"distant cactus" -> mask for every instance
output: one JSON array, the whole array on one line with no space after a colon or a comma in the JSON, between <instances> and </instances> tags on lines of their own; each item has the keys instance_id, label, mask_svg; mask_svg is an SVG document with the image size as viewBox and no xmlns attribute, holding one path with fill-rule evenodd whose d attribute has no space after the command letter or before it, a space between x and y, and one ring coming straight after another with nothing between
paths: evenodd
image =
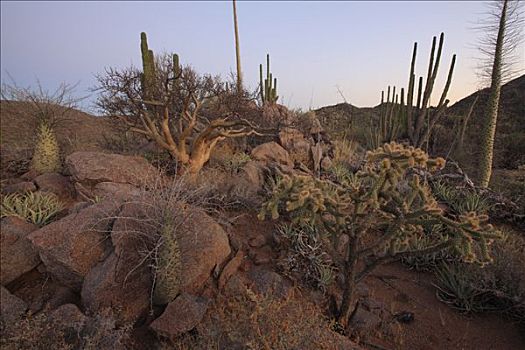
<instances>
[{"instance_id":1,"label":"distant cactus","mask_svg":"<svg viewBox=\"0 0 525 350\"><path fill-rule=\"evenodd\" d=\"M57 140L53 130L46 123L42 123L39 128L39 132L31 164L31 168L35 170L39 173L46 173L57 172L61 170L60 152Z\"/></svg>"},{"instance_id":2,"label":"distant cactus","mask_svg":"<svg viewBox=\"0 0 525 350\"><path fill-rule=\"evenodd\" d=\"M414 147L422 147L430 138L432 130L448 106L449 101L446 97L451 83L456 59L455 53L452 57L446 82L437 105L435 108L430 107L430 100L439 68L444 40L444 33L441 33L436 54L436 37L433 38L425 86L423 88L423 78L421 75L418 80L417 97L415 95L416 82L415 67L415 63L417 55L417 43L414 42L409 78L406 100L404 102L404 94L405 90L401 88L401 101L395 112L393 110L387 111L384 126L381 126L381 132L387 133L392 126L391 121L397 120L402 122L403 129L397 129L407 136ZM388 142L393 139L390 137L386 137L383 141ZM397 113L401 117L394 117ZM394 102L395 91L392 97ZM393 106L397 105L396 101Z\"/></svg>"},{"instance_id":3,"label":"distant cactus","mask_svg":"<svg viewBox=\"0 0 525 350\"><path fill-rule=\"evenodd\" d=\"M169 303L179 294L180 288L181 264L180 250L174 230L174 225L170 224L170 220L167 220L160 233L160 242L161 244L158 251L156 271L154 294L153 300L155 304L160 305Z\"/></svg>"},{"instance_id":4,"label":"distant cactus","mask_svg":"<svg viewBox=\"0 0 525 350\"><path fill-rule=\"evenodd\" d=\"M276 186L270 199L264 204L259 216L261 220L269 214L275 220L283 213L288 213L294 223L314 225L330 234L323 241L323 246L346 277L342 306L337 313L338 321L345 325L355 303L354 296L355 285L379 265L409 256L418 256L453 248L464 261L484 264L492 260L487 251L489 246L500 234L487 222L488 216L469 213L462 215L457 219L445 216L420 173L440 169L446 164L443 158L432 159L421 149L401 145L392 142L367 153L366 163L355 175L355 180L342 184L337 184L328 180L316 179L310 176L285 176ZM422 224L441 224L447 227L449 234L446 240L420 250L411 250L411 241L419 238L424 231ZM350 237L348 249L343 255L338 253L339 243L342 233Z\"/></svg>"},{"instance_id":5,"label":"distant cactus","mask_svg":"<svg viewBox=\"0 0 525 350\"><path fill-rule=\"evenodd\" d=\"M142 79L142 87L144 94L147 99L152 98L153 90L155 83L155 60L153 51L149 50L146 33L142 31L141 36L141 52L143 68Z\"/></svg>"},{"instance_id":6,"label":"distant cactus","mask_svg":"<svg viewBox=\"0 0 525 350\"><path fill-rule=\"evenodd\" d=\"M272 74L270 71L270 57L268 53L267 56L266 79L263 80L263 66L261 63L259 67L260 79L260 92L261 100L263 104L268 103L272 104L277 102L278 98L277 91L277 78L273 78Z\"/></svg>"},{"instance_id":7,"label":"distant cactus","mask_svg":"<svg viewBox=\"0 0 525 350\"><path fill-rule=\"evenodd\" d=\"M384 98L384 90L381 94L381 112L378 125L371 128L369 137L367 141L369 149L374 149L380 147L382 144L391 142L397 139L405 122L406 114L403 114L404 110L404 89L402 88L399 96L396 92L396 87L394 86L391 93L391 87L388 86L386 102Z\"/></svg>"}]
</instances>

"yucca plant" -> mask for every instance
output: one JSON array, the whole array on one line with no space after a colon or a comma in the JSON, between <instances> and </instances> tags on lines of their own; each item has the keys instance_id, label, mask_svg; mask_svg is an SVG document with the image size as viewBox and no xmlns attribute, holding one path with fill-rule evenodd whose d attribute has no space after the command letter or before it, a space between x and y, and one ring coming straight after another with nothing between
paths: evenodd
<instances>
[{"instance_id":1,"label":"yucca plant","mask_svg":"<svg viewBox=\"0 0 525 350\"><path fill-rule=\"evenodd\" d=\"M51 193L37 192L27 192L29 193L22 194L16 193L7 195L2 199L1 210L1 217L14 216L35 224L39 226L43 226L50 222L64 207L63 203L58 198L55 194Z\"/></svg>"}]
</instances>

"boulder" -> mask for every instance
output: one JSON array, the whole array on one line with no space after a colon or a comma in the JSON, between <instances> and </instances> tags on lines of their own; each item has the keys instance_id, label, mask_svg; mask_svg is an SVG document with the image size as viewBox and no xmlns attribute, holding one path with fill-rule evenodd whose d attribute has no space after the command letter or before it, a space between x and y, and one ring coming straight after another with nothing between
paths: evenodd
<instances>
[{"instance_id":1,"label":"boulder","mask_svg":"<svg viewBox=\"0 0 525 350\"><path fill-rule=\"evenodd\" d=\"M166 337L170 339L174 339L180 335L191 330L200 323L205 314L208 307L208 303L206 299L194 296L186 293L181 293L173 302L169 303L166 309L162 315L151 323L150 327L160 336Z\"/></svg>"},{"instance_id":2,"label":"boulder","mask_svg":"<svg viewBox=\"0 0 525 350\"><path fill-rule=\"evenodd\" d=\"M218 286L219 290L223 289L223 288L231 277L236 273L243 261L245 257L245 251L239 250L235 256L225 266L222 271L218 281Z\"/></svg>"},{"instance_id":3,"label":"boulder","mask_svg":"<svg viewBox=\"0 0 525 350\"><path fill-rule=\"evenodd\" d=\"M264 183L264 163L255 161L248 161L241 169L241 173L244 178L253 186L253 188L258 190L262 188Z\"/></svg>"},{"instance_id":4,"label":"boulder","mask_svg":"<svg viewBox=\"0 0 525 350\"><path fill-rule=\"evenodd\" d=\"M22 300L12 294L4 287L0 285L0 319L7 324L13 323L23 315L27 309L27 304Z\"/></svg>"},{"instance_id":5,"label":"boulder","mask_svg":"<svg viewBox=\"0 0 525 350\"><path fill-rule=\"evenodd\" d=\"M157 171L145 158L136 156L127 156L115 154L109 154L98 152L75 152L67 157L65 163L68 171L75 181L91 186L101 182L105 182L126 183L138 186L143 184L156 175Z\"/></svg>"},{"instance_id":6,"label":"boulder","mask_svg":"<svg viewBox=\"0 0 525 350\"><path fill-rule=\"evenodd\" d=\"M20 182L13 184L8 185L2 188L2 193L6 194L19 193L23 193L36 191L37 188L33 182L25 181L24 182Z\"/></svg>"},{"instance_id":7,"label":"boulder","mask_svg":"<svg viewBox=\"0 0 525 350\"><path fill-rule=\"evenodd\" d=\"M310 148L310 143L306 139L302 133L302 132L295 128L285 127L279 133L279 142L287 151L292 152L309 152Z\"/></svg>"},{"instance_id":8,"label":"boulder","mask_svg":"<svg viewBox=\"0 0 525 350\"><path fill-rule=\"evenodd\" d=\"M252 158L256 160L262 161L267 163L274 162L286 166L293 166L289 153L281 146L277 143L272 141L267 143L262 144L254 148L251 153Z\"/></svg>"},{"instance_id":9,"label":"boulder","mask_svg":"<svg viewBox=\"0 0 525 350\"><path fill-rule=\"evenodd\" d=\"M5 285L11 282L25 273L33 269L41 262L38 254L34 249L31 243L27 238L30 233L38 229L38 226L27 222L17 217L6 217L0 220L0 243L1 247L0 262L0 284Z\"/></svg>"},{"instance_id":10,"label":"boulder","mask_svg":"<svg viewBox=\"0 0 525 350\"><path fill-rule=\"evenodd\" d=\"M105 309L110 308L115 312L116 321L121 325L132 324L140 317L146 313L149 308L152 283L151 277L147 263L137 266L126 265L126 262L121 262L116 254L111 253L104 262L97 265L88 273L84 280L81 293L81 301L84 308L95 314L100 312Z\"/></svg>"},{"instance_id":11,"label":"boulder","mask_svg":"<svg viewBox=\"0 0 525 350\"><path fill-rule=\"evenodd\" d=\"M272 295L279 298L285 298L291 290L292 284L286 279L277 273L260 267L255 267L249 271L248 276L252 283L253 290L260 294L267 294Z\"/></svg>"},{"instance_id":12,"label":"boulder","mask_svg":"<svg viewBox=\"0 0 525 350\"><path fill-rule=\"evenodd\" d=\"M120 206L118 202L108 200L88 207L52 223L30 234L28 238L38 252L42 261L45 265L48 272L52 274L57 280L76 291L80 290L84 278L91 269L105 258L109 251L109 240L106 239L108 230Z\"/></svg>"},{"instance_id":13,"label":"boulder","mask_svg":"<svg viewBox=\"0 0 525 350\"><path fill-rule=\"evenodd\" d=\"M193 207L187 207L179 213L183 219L179 228L174 233L177 237L181 254L181 263L182 269L181 280L181 291L193 294L197 294L202 288L210 276L215 267L222 265L231 252L227 234L218 223L201 209Z\"/></svg>"},{"instance_id":14,"label":"boulder","mask_svg":"<svg viewBox=\"0 0 525 350\"><path fill-rule=\"evenodd\" d=\"M46 173L41 175L40 175L34 179L34 182L40 191L53 193L63 200L69 200L75 197L75 191L74 187L70 182L68 178L64 176L57 173Z\"/></svg>"},{"instance_id":15,"label":"boulder","mask_svg":"<svg viewBox=\"0 0 525 350\"><path fill-rule=\"evenodd\" d=\"M117 198L121 200L129 200L138 197L142 192L136 187L130 184L123 183L107 182L102 182L95 185L91 193L97 198L104 199Z\"/></svg>"}]
</instances>

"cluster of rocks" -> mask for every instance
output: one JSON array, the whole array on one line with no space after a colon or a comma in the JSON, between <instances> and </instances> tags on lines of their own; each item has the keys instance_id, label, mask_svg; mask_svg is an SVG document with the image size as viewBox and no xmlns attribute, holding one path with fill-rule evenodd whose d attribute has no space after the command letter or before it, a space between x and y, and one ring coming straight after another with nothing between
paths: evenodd
<instances>
[{"instance_id":1,"label":"cluster of rocks","mask_svg":"<svg viewBox=\"0 0 525 350\"><path fill-rule=\"evenodd\" d=\"M71 322L71 317L96 315L107 309L113 309L116 325L128 325L146 319L151 308L151 297L153 285L153 273L144 253L145 243L155 235L155 230L143 216L140 187L144 181L158 175L156 170L144 158L92 152L77 152L66 158L67 176L56 174L28 174L3 189L5 193L36 191L53 192L68 205L58 220L40 228L17 217L6 217L1 220L1 266L2 304L1 319L11 323L31 308L30 301L25 301L8 291L16 281L34 270L45 272L57 284L77 297L76 306L70 303L76 298L66 298L46 304L53 314L67 306L69 317L60 317L65 324ZM221 226L201 209L190 207L183 214L186 222L177 229L182 262L180 296L170 303L159 318L151 324L152 329L163 335L170 332L172 336L190 329L199 321L206 309L207 302L199 296L213 271L223 266L231 252L228 236ZM177 321L172 326L172 317Z\"/></svg>"}]
</instances>

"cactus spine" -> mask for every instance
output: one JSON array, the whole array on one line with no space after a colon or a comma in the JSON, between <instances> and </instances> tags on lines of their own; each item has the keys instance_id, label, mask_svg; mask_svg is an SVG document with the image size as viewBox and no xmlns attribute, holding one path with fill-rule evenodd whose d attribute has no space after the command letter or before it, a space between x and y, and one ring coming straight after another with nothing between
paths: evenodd
<instances>
[{"instance_id":1,"label":"cactus spine","mask_svg":"<svg viewBox=\"0 0 525 350\"><path fill-rule=\"evenodd\" d=\"M269 103L271 104L276 103L278 99L277 90L277 78L273 78L272 74L270 71L270 57L268 53L267 58L266 77L263 82L263 66L261 63L259 67L260 79L260 90L261 100L263 104Z\"/></svg>"},{"instance_id":2,"label":"cactus spine","mask_svg":"<svg viewBox=\"0 0 525 350\"><path fill-rule=\"evenodd\" d=\"M61 167L59 147L54 131L45 123L41 123L39 130L38 139L36 143L31 165L32 169L33 169L40 173L45 173L58 172Z\"/></svg>"}]
</instances>

